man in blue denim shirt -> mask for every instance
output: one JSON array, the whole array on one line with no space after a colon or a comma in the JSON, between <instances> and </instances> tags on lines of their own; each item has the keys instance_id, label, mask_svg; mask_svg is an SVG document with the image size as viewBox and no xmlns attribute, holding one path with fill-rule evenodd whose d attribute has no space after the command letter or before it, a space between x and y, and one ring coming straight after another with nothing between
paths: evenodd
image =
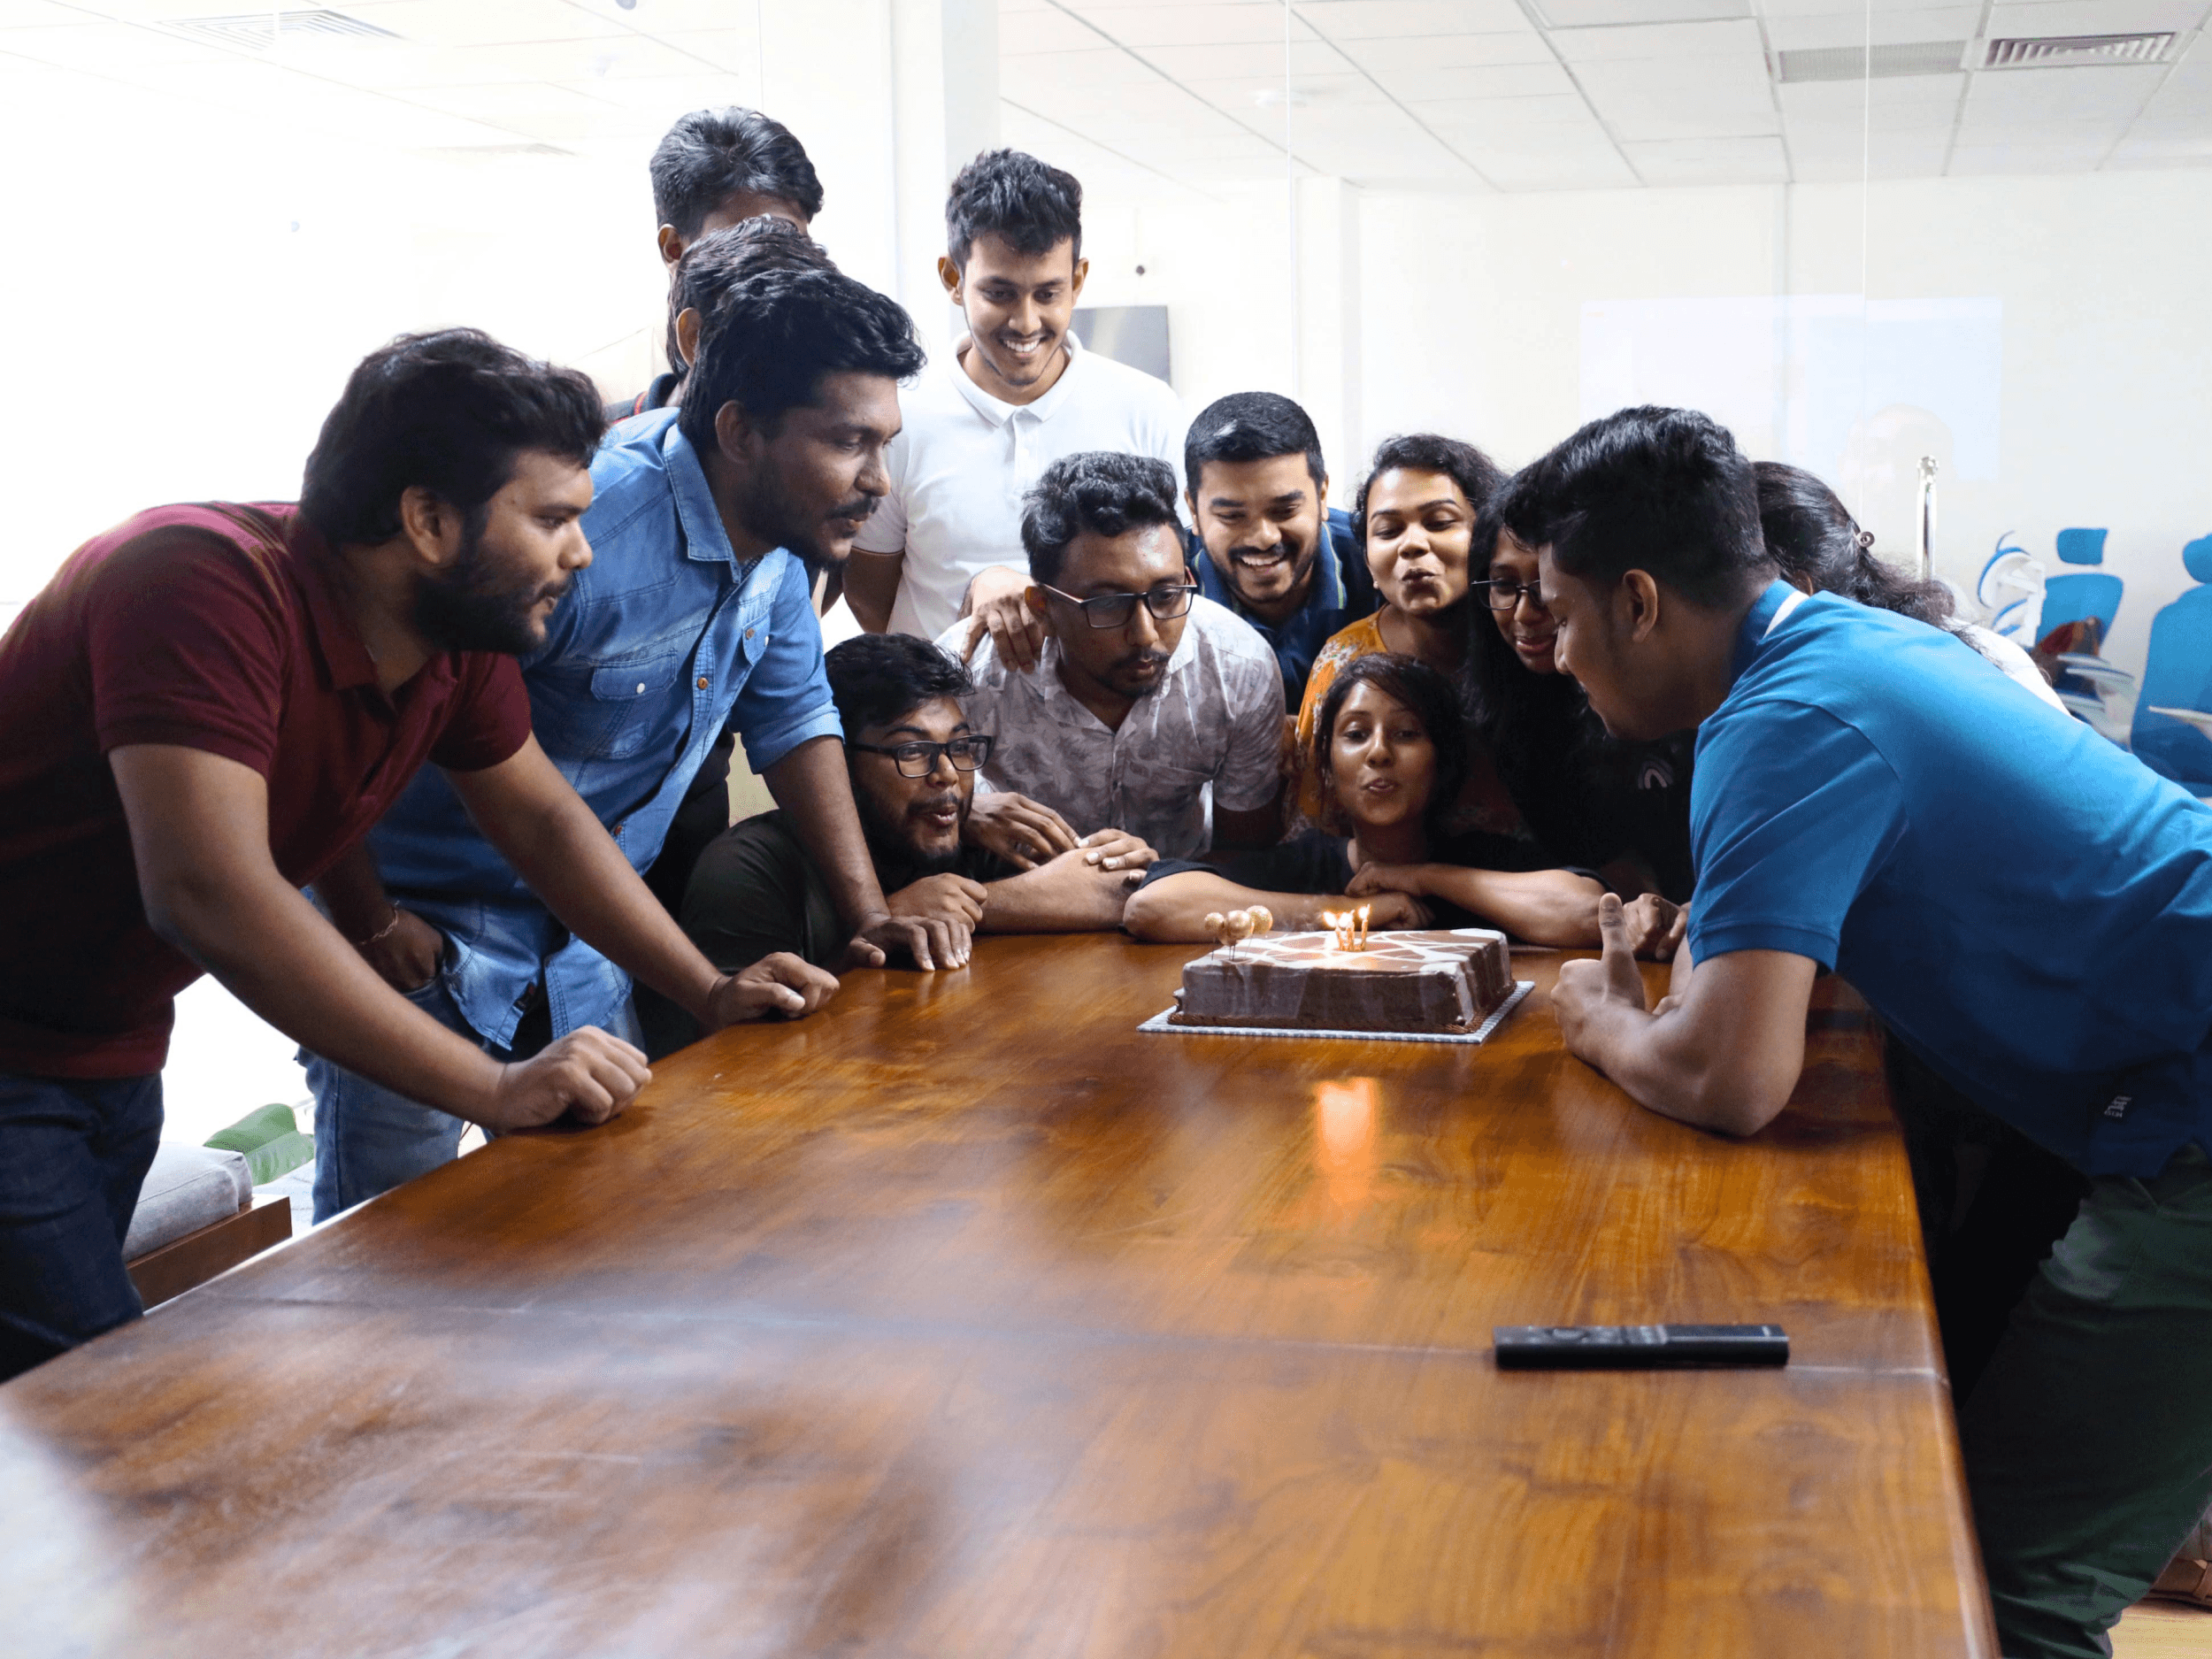
<instances>
[{"instance_id":1,"label":"man in blue denim shirt","mask_svg":"<svg viewBox=\"0 0 2212 1659\"><path fill-rule=\"evenodd\" d=\"M524 669L538 741L641 872L651 864L690 780L718 733L732 726L834 887L852 965L876 965L895 950L926 968L964 961L968 939L948 923L889 917L856 818L810 595L810 565L839 563L885 485L880 450L899 428L896 385L923 362L906 315L890 301L826 266L818 251L775 253L776 233L738 227L694 251L728 261L728 277L696 319L692 391L682 407L626 421L593 461L595 496L583 526L596 552ZM334 920L386 978L449 1026L472 1035L496 1056L521 1055L580 1025L635 1034L629 976L556 921L479 834L442 775L425 774L371 837L370 852L318 884ZM321 1219L452 1157L465 1125L308 1055L309 1080L318 1098L316 1213ZM793 958L778 965L787 1012L819 1002L821 972Z\"/></svg>"}]
</instances>

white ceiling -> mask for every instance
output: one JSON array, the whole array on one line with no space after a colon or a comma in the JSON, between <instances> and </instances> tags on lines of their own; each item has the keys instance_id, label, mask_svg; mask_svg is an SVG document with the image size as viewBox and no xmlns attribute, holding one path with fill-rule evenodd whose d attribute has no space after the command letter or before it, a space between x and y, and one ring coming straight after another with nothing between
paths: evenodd
<instances>
[{"instance_id":1,"label":"white ceiling","mask_svg":"<svg viewBox=\"0 0 2212 1659\"><path fill-rule=\"evenodd\" d=\"M1870 12L1833 0L1001 0L1001 87L1010 141L1048 129L1078 135L1133 176L1193 185L1279 179L1290 168L1367 184L1506 190L1850 180L1976 173L2212 165L2212 44L2199 34L2212 0L1873 0ZM391 39L283 42L275 54L179 35L164 23L237 10L246 0L0 0L0 57L261 110L409 149L480 150L545 145L576 153L637 153L682 109L753 97L760 73L755 5L736 0L336 0L338 10L390 33ZM2177 32L2171 61L2153 65L1943 73L1892 79L1780 83L1779 53L1876 45L2148 30Z\"/></svg>"},{"instance_id":2,"label":"white ceiling","mask_svg":"<svg viewBox=\"0 0 2212 1659\"><path fill-rule=\"evenodd\" d=\"M1877 178L2212 165L2212 44L2199 36L2208 0L1982 0L1968 4L1882 0L1853 11L1844 0L1001 0L1001 94L1020 116L1078 134L1139 170L1194 185L1281 176L1292 165L1361 183L1507 190L1857 180L1863 165ZM2170 29L2178 35L2168 63L1947 73L1848 81L1779 82L1779 53L1812 49L2130 32Z\"/></svg>"}]
</instances>

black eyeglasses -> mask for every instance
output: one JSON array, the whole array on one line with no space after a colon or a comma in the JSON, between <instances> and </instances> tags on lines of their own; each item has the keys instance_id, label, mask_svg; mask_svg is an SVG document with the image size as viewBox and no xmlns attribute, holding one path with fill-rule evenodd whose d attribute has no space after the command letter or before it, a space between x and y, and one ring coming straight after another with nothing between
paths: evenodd
<instances>
[{"instance_id":1,"label":"black eyeglasses","mask_svg":"<svg viewBox=\"0 0 2212 1659\"><path fill-rule=\"evenodd\" d=\"M848 749L892 757L902 777L924 778L934 773L940 756L949 758L956 771L972 772L986 764L995 741L991 735L971 735L945 742L913 741L887 746L848 741Z\"/></svg>"},{"instance_id":2,"label":"black eyeglasses","mask_svg":"<svg viewBox=\"0 0 2212 1659\"><path fill-rule=\"evenodd\" d=\"M1092 629L1108 629L1125 626L1132 618L1140 598L1154 618L1164 620L1182 617L1189 611L1193 597L1201 591L1196 585L1160 586L1141 595L1124 593L1079 598L1046 584L1044 591L1079 608Z\"/></svg>"},{"instance_id":3,"label":"black eyeglasses","mask_svg":"<svg viewBox=\"0 0 2212 1659\"><path fill-rule=\"evenodd\" d=\"M1538 587L1532 584L1525 586L1508 580L1500 579L1470 583L1471 588L1488 589L1484 600L1487 606L1501 614L1515 611L1525 596L1534 610L1540 611L1548 611Z\"/></svg>"}]
</instances>

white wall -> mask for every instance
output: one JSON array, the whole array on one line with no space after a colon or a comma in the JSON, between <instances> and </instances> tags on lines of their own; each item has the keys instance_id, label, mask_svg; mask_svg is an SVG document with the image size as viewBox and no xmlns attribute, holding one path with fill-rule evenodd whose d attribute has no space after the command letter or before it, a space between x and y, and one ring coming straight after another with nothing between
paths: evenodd
<instances>
[{"instance_id":1,"label":"white wall","mask_svg":"<svg viewBox=\"0 0 2212 1659\"><path fill-rule=\"evenodd\" d=\"M2152 613L2185 586L2179 546L2212 529L2212 318L2204 273L2212 267L2212 173L2168 171L2040 179L1964 179L1876 184L1867 203L1867 294L1874 300L1993 298L2002 303L2002 360L1994 477L1941 476L1937 572L1968 585L2004 531L2049 562L2055 530L2072 524L2109 527L2106 567L2128 583L2108 655L2139 670ZM1464 198L1386 195L1368 200L1364 226L1366 437L1429 424L1476 440L1509 465L1525 462L1574 427L1586 412L1579 404L1582 309L1589 301L1859 293L1861 196L1856 187L1823 186ZM1863 508L1886 551L1910 547L1905 495L1874 491ZM1851 472L1841 450L1801 459L1853 496ZM1900 453L1897 471L1909 477L1914 455ZM1664 383L1638 388L1666 402Z\"/></svg>"},{"instance_id":2,"label":"white wall","mask_svg":"<svg viewBox=\"0 0 2212 1659\"><path fill-rule=\"evenodd\" d=\"M2212 527L2212 171L2170 171L2043 178L1968 178L1876 184L1865 200L1865 282L1862 290L1861 191L1848 185L1490 196L1363 192L1354 226L1360 257L1355 337L1325 348L1334 294L1312 276L1329 250L1303 249L1302 390L1325 434L1340 502L1356 488L1361 459L1388 433L1433 427L1476 441L1508 465L1529 461L1585 419L1585 307L1597 302L1671 299L1841 304L1925 300L1994 300L2002 319L1993 432L1954 430L1958 446L1993 455L1991 476L1971 477L1944 452L1936 570L1969 587L2004 531L2053 565L2052 536L2071 524L2108 527L2106 566L2128 584L2108 656L2139 671L2153 613L2186 585L2179 546ZM1258 388L1293 392L1286 212L1281 187L1189 188L1114 181L1093 192L1087 219L1095 302L1169 305L1177 387L1193 411L1225 391ZM1876 426L1863 456L1889 466L1894 484L1868 483L1841 442L1789 456L1837 484L1893 554L1910 550L1910 479L1926 434ZM1790 400L1829 399L1816 426L1832 434L1882 411L1879 391L1805 380L1785 351L1749 368L1771 382L1739 430L1755 455L1780 454ZM1745 363L1643 365L1636 393L1656 401L1702 402L1714 381L1741 382ZM1746 349L1740 332L1715 349Z\"/></svg>"}]
</instances>

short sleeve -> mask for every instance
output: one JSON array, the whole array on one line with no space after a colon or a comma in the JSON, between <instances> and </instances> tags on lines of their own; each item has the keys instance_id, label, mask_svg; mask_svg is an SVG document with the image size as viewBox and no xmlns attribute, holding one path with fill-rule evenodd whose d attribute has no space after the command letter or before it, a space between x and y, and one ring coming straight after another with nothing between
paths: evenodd
<instances>
[{"instance_id":1,"label":"short sleeve","mask_svg":"<svg viewBox=\"0 0 2212 1659\"><path fill-rule=\"evenodd\" d=\"M1215 804L1218 810L1246 811L1263 807L1275 800L1282 783L1281 768L1284 718L1281 672L1272 653L1259 646L1265 668L1240 655L1225 664L1224 683L1234 703L1229 710L1230 741L1215 784Z\"/></svg>"},{"instance_id":2,"label":"short sleeve","mask_svg":"<svg viewBox=\"0 0 2212 1659\"><path fill-rule=\"evenodd\" d=\"M686 887L679 918L686 933L720 972L733 973L777 951L805 954L809 863L796 841L772 816L741 821L713 840L701 854Z\"/></svg>"},{"instance_id":3,"label":"short sleeve","mask_svg":"<svg viewBox=\"0 0 2212 1659\"><path fill-rule=\"evenodd\" d=\"M491 653L468 653L454 658L457 691L447 720L429 754L434 763L449 771L474 772L499 764L515 755L532 733L531 713L527 693L516 658Z\"/></svg>"},{"instance_id":4,"label":"short sleeve","mask_svg":"<svg viewBox=\"0 0 2212 1659\"><path fill-rule=\"evenodd\" d=\"M904 550L909 531L906 489L910 438L903 432L887 447L886 460L890 488L856 532L853 547L861 553L892 554Z\"/></svg>"},{"instance_id":5,"label":"short sleeve","mask_svg":"<svg viewBox=\"0 0 2212 1659\"><path fill-rule=\"evenodd\" d=\"M289 657L296 635L288 598L250 557L219 534L187 533L148 535L105 560L88 601L88 652L96 732L103 753L134 744L171 744L221 755L267 776L273 760Z\"/></svg>"},{"instance_id":6,"label":"short sleeve","mask_svg":"<svg viewBox=\"0 0 2212 1659\"><path fill-rule=\"evenodd\" d=\"M1694 961L1753 949L1801 955L1832 971L1847 914L1893 846L1902 824L1902 789L1893 769L1861 733L1824 710L1803 704L1761 703L1711 723L1697 753L1692 833L1698 873L1688 933Z\"/></svg>"},{"instance_id":7,"label":"short sleeve","mask_svg":"<svg viewBox=\"0 0 2212 1659\"><path fill-rule=\"evenodd\" d=\"M730 724L744 743L748 764L756 773L764 772L804 742L821 736L842 737L842 728L828 687L818 621L814 612L804 565L786 554L772 607L767 643L734 701Z\"/></svg>"}]
</instances>

